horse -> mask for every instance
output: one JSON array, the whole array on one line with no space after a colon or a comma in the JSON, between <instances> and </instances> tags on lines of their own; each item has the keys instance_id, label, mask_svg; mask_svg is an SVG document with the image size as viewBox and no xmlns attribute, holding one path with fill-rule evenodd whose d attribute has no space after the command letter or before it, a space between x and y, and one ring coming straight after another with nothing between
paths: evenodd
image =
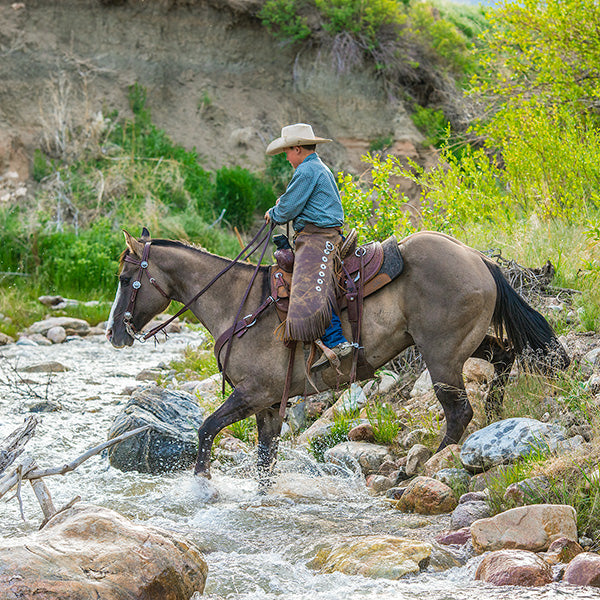
<instances>
[{"instance_id":1,"label":"horse","mask_svg":"<svg viewBox=\"0 0 600 600\"><path fill-rule=\"evenodd\" d=\"M498 265L480 252L445 234L422 230L397 242L404 261L404 273L364 300L361 342L366 360L373 368L380 368L412 345L418 349L429 371L436 395L444 411L446 427L438 451L450 444L459 443L473 415L462 378L463 365L470 356L485 359L495 367L484 406L488 421L500 414L505 385L517 355L550 374L569 365L568 356L545 318L528 304L508 283ZM167 308L172 300L186 304L222 271L226 271L188 307L215 339L232 326L241 297L246 297L244 309L252 310L270 295L269 268L231 260L178 241L151 238L145 227L139 240L124 231L126 247L121 257L118 288L105 332L115 349L131 345L148 322ZM198 452L194 473L210 479L210 452L214 438L226 426L255 414L258 433L258 463L259 481L269 481L274 466L282 424L282 389L287 385L290 397L306 392L305 356L297 352L292 362L282 340L273 333L281 323L276 310L265 310L243 337L233 337L226 376L234 389L221 406L205 419L198 431ZM312 383L318 392L349 383L348 365L343 363L342 376L331 367L312 375ZM351 340L351 326L344 310L340 316L344 333ZM288 360L294 368L288 378ZM247 291L251 279L255 284Z\"/></svg>"}]
</instances>

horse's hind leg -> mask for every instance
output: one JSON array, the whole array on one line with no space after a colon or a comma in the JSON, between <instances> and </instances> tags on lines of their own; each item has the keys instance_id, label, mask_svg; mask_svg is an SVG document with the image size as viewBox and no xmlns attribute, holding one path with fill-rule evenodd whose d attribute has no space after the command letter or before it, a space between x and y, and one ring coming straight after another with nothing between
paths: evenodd
<instances>
[{"instance_id":1,"label":"horse's hind leg","mask_svg":"<svg viewBox=\"0 0 600 600\"><path fill-rule=\"evenodd\" d=\"M259 484L263 492L272 484L271 478L275 463L282 423L282 419L279 413L280 404L277 404L256 414L256 418L258 431L258 462Z\"/></svg>"},{"instance_id":2,"label":"horse's hind leg","mask_svg":"<svg viewBox=\"0 0 600 600\"><path fill-rule=\"evenodd\" d=\"M213 413L207 417L198 431L199 446L197 459L194 474L210 478L210 457L212 444L216 435L225 427L250 416L256 412L256 406L250 402L242 391L236 388L223 404Z\"/></svg>"},{"instance_id":3,"label":"horse's hind leg","mask_svg":"<svg viewBox=\"0 0 600 600\"><path fill-rule=\"evenodd\" d=\"M489 392L485 400L485 410L486 420L488 424L492 422L497 418L501 416L504 393L506 384L516 357L513 352L503 348L497 339L491 336L487 335L479 346L471 356L483 359L491 363L494 367L494 377L490 383L490 387Z\"/></svg>"}]
</instances>

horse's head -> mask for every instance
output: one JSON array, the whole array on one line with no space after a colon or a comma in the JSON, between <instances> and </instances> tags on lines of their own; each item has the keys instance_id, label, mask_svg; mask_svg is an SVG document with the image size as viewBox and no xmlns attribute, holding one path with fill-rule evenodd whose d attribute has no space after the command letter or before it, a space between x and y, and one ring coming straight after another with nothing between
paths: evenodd
<instances>
[{"instance_id":1,"label":"horse's head","mask_svg":"<svg viewBox=\"0 0 600 600\"><path fill-rule=\"evenodd\" d=\"M166 309L170 302L167 286L159 265L150 256L151 243L149 231L144 228L140 239L136 239L124 230L127 249L122 253L118 288L111 310L105 334L114 347L119 348L132 345L137 335L152 318Z\"/></svg>"}]
</instances>

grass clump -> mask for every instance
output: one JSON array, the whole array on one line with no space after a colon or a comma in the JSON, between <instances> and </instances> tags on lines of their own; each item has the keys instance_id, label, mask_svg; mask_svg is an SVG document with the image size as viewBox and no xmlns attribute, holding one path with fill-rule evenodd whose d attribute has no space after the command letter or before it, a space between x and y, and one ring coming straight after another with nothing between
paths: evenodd
<instances>
[{"instance_id":1,"label":"grass clump","mask_svg":"<svg viewBox=\"0 0 600 600\"><path fill-rule=\"evenodd\" d=\"M352 427L356 425L359 412L358 408L357 410L345 411L336 414L332 423L325 433L317 435L310 439L309 444L309 451L315 458L318 462L325 462L324 453L329 449L342 442L348 441L348 433Z\"/></svg>"},{"instance_id":2,"label":"grass clump","mask_svg":"<svg viewBox=\"0 0 600 600\"><path fill-rule=\"evenodd\" d=\"M375 441L380 444L389 445L395 441L402 427L394 410L388 403L377 401L373 405L367 406L366 410L367 418L373 429Z\"/></svg>"}]
</instances>

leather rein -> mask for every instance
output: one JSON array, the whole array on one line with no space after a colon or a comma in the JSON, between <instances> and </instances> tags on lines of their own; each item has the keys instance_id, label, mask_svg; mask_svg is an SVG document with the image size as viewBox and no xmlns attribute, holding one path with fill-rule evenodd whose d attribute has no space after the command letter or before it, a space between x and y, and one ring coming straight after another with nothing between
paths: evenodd
<instances>
[{"instance_id":1,"label":"leather rein","mask_svg":"<svg viewBox=\"0 0 600 600\"><path fill-rule=\"evenodd\" d=\"M123 323L128 334L133 338L143 343L151 337L155 336L181 315L222 276L236 264L240 259L246 260L264 243L260 260L256 268L234 321L234 328L237 321L243 305L249 293L267 248L274 224L270 225L268 232L261 237L268 224L265 223L250 242L243 248L241 252L188 302L174 315L159 325L143 335L135 330L131 322L138 292L142 285L144 272L151 283L163 297L171 300L170 296L160 287L155 278L151 276L148 270L148 261L151 244L151 240L145 243L141 259L136 258L128 254L122 260L139 266L135 281L132 285L132 292L128 306L123 318Z\"/></svg>"}]
</instances>

